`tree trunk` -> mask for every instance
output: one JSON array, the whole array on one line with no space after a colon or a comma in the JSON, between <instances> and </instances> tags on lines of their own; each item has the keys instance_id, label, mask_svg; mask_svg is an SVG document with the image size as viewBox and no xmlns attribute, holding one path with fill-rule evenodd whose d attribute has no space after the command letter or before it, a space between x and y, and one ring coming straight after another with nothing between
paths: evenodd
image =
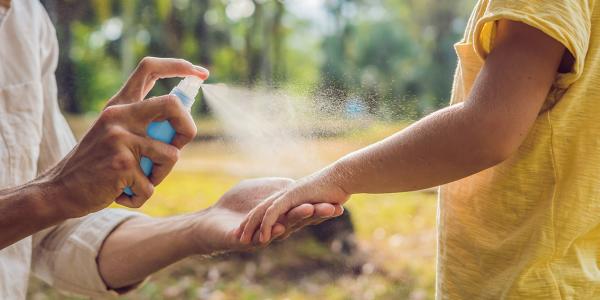
<instances>
[{"instance_id":1,"label":"tree trunk","mask_svg":"<svg viewBox=\"0 0 600 300\"><path fill-rule=\"evenodd\" d=\"M259 42L260 34L261 21L263 17L263 4L255 0L254 2L255 6L255 11L252 17L252 22L246 34L247 77L248 85L253 86L260 79L261 71L263 64L262 60L264 55L261 51L261 46Z\"/></svg>"},{"instance_id":2,"label":"tree trunk","mask_svg":"<svg viewBox=\"0 0 600 300\"><path fill-rule=\"evenodd\" d=\"M210 67L212 63L212 55L213 49L212 44L212 37L209 33L208 25L205 23L204 16L209 7L209 4L207 0L198 1L198 7L200 10L198 19L195 25L194 32L195 37L199 41L200 45L198 59L199 57L199 63L204 66ZM209 113L209 108L206 102L203 98L196 111L200 114L205 115Z\"/></svg>"},{"instance_id":3,"label":"tree trunk","mask_svg":"<svg viewBox=\"0 0 600 300\"><path fill-rule=\"evenodd\" d=\"M76 68L69 56L72 40L72 35L70 29L72 21L77 18L81 11L81 6L78 1L52 0L41 1L46 8L55 26L60 47L59 56L59 60L56 74L58 89L58 98L63 110L69 113L78 114L83 112L82 107L76 96ZM67 11L66 7L70 7Z\"/></svg>"},{"instance_id":4,"label":"tree trunk","mask_svg":"<svg viewBox=\"0 0 600 300\"><path fill-rule=\"evenodd\" d=\"M276 83L285 81L286 74L285 65L285 58L283 52L283 47L285 38L284 33L284 29L282 26L282 19L285 12L285 7L283 3L279 1L275 1L276 9L273 21L272 30L271 37L272 35L272 47L273 51L271 79L273 81Z\"/></svg>"},{"instance_id":5,"label":"tree trunk","mask_svg":"<svg viewBox=\"0 0 600 300\"><path fill-rule=\"evenodd\" d=\"M137 1L131 0L126 1L122 1L121 4L123 24L123 31L120 43L121 71L122 79L126 80L136 64L133 46L134 46L134 38L135 10L137 5Z\"/></svg>"}]
</instances>

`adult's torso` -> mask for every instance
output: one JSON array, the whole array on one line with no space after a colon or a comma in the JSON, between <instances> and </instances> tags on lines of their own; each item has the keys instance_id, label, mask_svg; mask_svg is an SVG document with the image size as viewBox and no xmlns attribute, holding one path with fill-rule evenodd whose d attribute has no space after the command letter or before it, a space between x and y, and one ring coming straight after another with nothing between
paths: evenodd
<instances>
[{"instance_id":1,"label":"adult's torso","mask_svg":"<svg viewBox=\"0 0 600 300\"><path fill-rule=\"evenodd\" d=\"M44 88L43 81L45 76L55 69L58 48L53 28L40 2L28 0L18 0L11 3L11 7L7 12L0 24L0 189L22 184L34 178L37 173L37 166L41 142L44 104L43 100ZM0 299L24 299L31 265L31 237L28 237L0 251Z\"/></svg>"}]
</instances>

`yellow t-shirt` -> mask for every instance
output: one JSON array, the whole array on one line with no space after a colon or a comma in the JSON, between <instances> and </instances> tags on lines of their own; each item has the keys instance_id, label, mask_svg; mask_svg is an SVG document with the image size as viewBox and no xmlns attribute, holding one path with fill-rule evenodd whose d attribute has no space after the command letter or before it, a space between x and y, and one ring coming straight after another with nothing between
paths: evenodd
<instances>
[{"instance_id":1,"label":"yellow t-shirt","mask_svg":"<svg viewBox=\"0 0 600 300\"><path fill-rule=\"evenodd\" d=\"M600 9L593 0L480 0L473 11L463 39L455 46L459 59L451 101L457 103L466 100L474 81L493 46L495 29L498 20L508 19L522 22L539 29L563 44L572 54L575 60L571 73L558 74L544 106L526 139L514 155L499 165L441 188L438 216L438 259L437 298L442 299L600 299L600 271L598 264L600 245L600 30L591 30L600 27Z\"/></svg>"}]
</instances>

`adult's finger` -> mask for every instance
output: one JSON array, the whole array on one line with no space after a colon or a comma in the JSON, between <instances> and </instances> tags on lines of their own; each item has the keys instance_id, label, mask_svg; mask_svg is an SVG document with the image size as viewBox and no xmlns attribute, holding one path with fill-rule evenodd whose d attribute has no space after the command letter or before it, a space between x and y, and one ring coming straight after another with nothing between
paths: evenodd
<instances>
[{"instance_id":1,"label":"adult's finger","mask_svg":"<svg viewBox=\"0 0 600 300\"><path fill-rule=\"evenodd\" d=\"M341 216L344 212L344 208L343 206L339 204L335 204L334 207L335 207L335 211L334 216L337 217Z\"/></svg>"},{"instance_id":2,"label":"adult's finger","mask_svg":"<svg viewBox=\"0 0 600 300\"><path fill-rule=\"evenodd\" d=\"M329 203L316 203L318 204L314 204L315 212L315 217L324 218L329 218L334 216L336 210L335 206Z\"/></svg>"},{"instance_id":3,"label":"adult's finger","mask_svg":"<svg viewBox=\"0 0 600 300\"><path fill-rule=\"evenodd\" d=\"M276 223L274 226L272 231L273 237L270 242L271 242L276 239L283 235L286 231L286 227L283 225L279 223Z\"/></svg>"},{"instance_id":4,"label":"adult's finger","mask_svg":"<svg viewBox=\"0 0 600 300\"><path fill-rule=\"evenodd\" d=\"M294 208L287 213L284 224L285 224L287 230L299 228L312 224L315 220L319 220L337 217L343 213L343 209L341 205L337 204L324 203L310 204L306 203Z\"/></svg>"},{"instance_id":5,"label":"adult's finger","mask_svg":"<svg viewBox=\"0 0 600 300\"><path fill-rule=\"evenodd\" d=\"M168 120L171 125L177 134L171 144L177 148L181 148L192 140L196 134L197 130L196 126L191 116L183 106L176 96L172 95L165 95L148 99L144 101L129 105L128 108L130 112L129 126L138 133L145 131L149 123L153 121L157 121Z\"/></svg>"},{"instance_id":6,"label":"adult's finger","mask_svg":"<svg viewBox=\"0 0 600 300\"><path fill-rule=\"evenodd\" d=\"M279 223L276 223L273 230L273 235L276 236L283 234L285 231L285 226Z\"/></svg>"},{"instance_id":7,"label":"adult's finger","mask_svg":"<svg viewBox=\"0 0 600 300\"><path fill-rule=\"evenodd\" d=\"M209 74L208 70L202 67L194 65L184 59L148 57L144 57L140 62L119 93L121 101L126 101L119 104L131 103L140 101L145 98L154 85L156 81L162 78L196 76L204 80L208 78Z\"/></svg>"},{"instance_id":8,"label":"adult's finger","mask_svg":"<svg viewBox=\"0 0 600 300\"><path fill-rule=\"evenodd\" d=\"M156 186L161 183L164 178L168 175L179 158L179 149L172 145L168 144L146 137L134 136L134 142L139 150L138 157L144 156L150 158L154 164L153 167L152 172L149 178L152 184Z\"/></svg>"},{"instance_id":9,"label":"adult's finger","mask_svg":"<svg viewBox=\"0 0 600 300\"><path fill-rule=\"evenodd\" d=\"M311 204L303 204L292 209L286 214L285 219L285 224L286 228L291 228L295 226L302 221L313 216L315 212L315 207Z\"/></svg>"},{"instance_id":10,"label":"adult's finger","mask_svg":"<svg viewBox=\"0 0 600 300\"><path fill-rule=\"evenodd\" d=\"M139 208L150 198L154 191L154 187L148 179L143 173L141 169L138 166L132 170L132 177L129 181L128 185L131 189L133 193L132 197L122 194L117 198L115 202L124 206L131 208Z\"/></svg>"},{"instance_id":11,"label":"adult's finger","mask_svg":"<svg viewBox=\"0 0 600 300\"><path fill-rule=\"evenodd\" d=\"M281 234L276 234L275 229L276 231L275 225L273 228L273 235L272 240L286 239L292 234L299 229L307 225L307 221L314 217L315 210L313 204L303 204L291 209L288 213L280 217L277 222L284 225L284 232Z\"/></svg>"},{"instance_id":12,"label":"adult's finger","mask_svg":"<svg viewBox=\"0 0 600 300\"><path fill-rule=\"evenodd\" d=\"M343 214L344 210L343 206L339 204L335 204L333 213L329 215L331 211L330 210L329 208L325 210L322 211L320 217L316 214L312 217L306 220L305 221L303 225L308 226L317 225L333 218L341 216Z\"/></svg>"},{"instance_id":13,"label":"adult's finger","mask_svg":"<svg viewBox=\"0 0 600 300\"><path fill-rule=\"evenodd\" d=\"M175 146L176 148L181 149L187 144L193 140L197 133L197 128L195 123L190 113L186 113L183 118L186 119L185 124L180 124L187 126L187 133L180 132L172 139L171 145Z\"/></svg>"},{"instance_id":14,"label":"adult's finger","mask_svg":"<svg viewBox=\"0 0 600 300\"><path fill-rule=\"evenodd\" d=\"M321 203L313 204L306 204L306 203L294 208L287 213L284 224L285 224L285 233L277 237L273 237L273 239L285 239L295 232L307 226L316 225L332 218L342 215L344 210L340 204ZM314 212L309 215L306 211L310 211ZM308 208L309 205L312 208ZM282 222L280 219L278 222Z\"/></svg>"}]
</instances>

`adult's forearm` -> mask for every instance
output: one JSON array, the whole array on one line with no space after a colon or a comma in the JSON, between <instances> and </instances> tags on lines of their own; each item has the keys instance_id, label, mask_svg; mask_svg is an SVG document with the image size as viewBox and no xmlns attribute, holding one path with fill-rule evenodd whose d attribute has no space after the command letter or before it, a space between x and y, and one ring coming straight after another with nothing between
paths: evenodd
<instances>
[{"instance_id":1,"label":"adult's forearm","mask_svg":"<svg viewBox=\"0 0 600 300\"><path fill-rule=\"evenodd\" d=\"M60 188L50 183L37 181L21 186L0 191L0 233L0 250L24 238L44 229L52 226L68 218L62 210L61 204L59 201L61 198L59 190Z\"/></svg>"},{"instance_id":2,"label":"adult's forearm","mask_svg":"<svg viewBox=\"0 0 600 300\"><path fill-rule=\"evenodd\" d=\"M106 284L113 289L118 289L138 283L151 274L173 263L193 254L200 254L194 245L191 233L194 227L190 219L195 215L186 215L166 218L139 217L128 220L115 229L106 239L100 251L98 258L99 271Z\"/></svg>"},{"instance_id":3,"label":"adult's forearm","mask_svg":"<svg viewBox=\"0 0 600 300\"><path fill-rule=\"evenodd\" d=\"M490 137L498 137L493 135L488 135L482 127L485 122L473 119L461 103L439 111L396 134L380 142L346 156L330 167L327 171L345 191L352 194L359 193L374 193L403 192L433 187L463 178L499 163L507 151L495 147Z\"/></svg>"}]
</instances>

